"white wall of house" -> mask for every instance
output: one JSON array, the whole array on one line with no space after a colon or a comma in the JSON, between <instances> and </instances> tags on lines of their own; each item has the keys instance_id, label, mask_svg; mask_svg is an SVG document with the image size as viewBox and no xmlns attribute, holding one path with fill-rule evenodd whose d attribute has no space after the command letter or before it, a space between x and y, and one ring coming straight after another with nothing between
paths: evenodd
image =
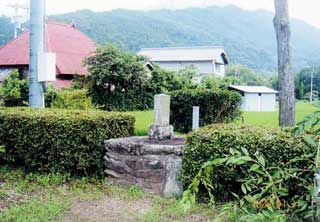
<instances>
[{"instance_id":1,"label":"white wall of house","mask_svg":"<svg viewBox=\"0 0 320 222\"><path fill-rule=\"evenodd\" d=\"M12 68L0 68L0 82L3 82L8 75L13 71L15 70Z\"/></svg>"},{"instance_id":2,"label":"white wall of house","mask_svg":"<svg viewBox=\"0 0 320 222\"><path fill-rule=\"evenodd\" d=\"M243 99L242 110L245 111L268 112L272 112L276 111L276 94L270 93L244 93Z\"/></svg>"},{"instance_id":3,"label":"white wall of house","mask_svg":"<svg viewBox=\"0 0 320 222\"><path fill-rule=\"evenodd\" d=\"M201 76L203 76L215 74L222 77L225 75L225 65L221 63L216 63L213 61L179 61L164 62L160 61L162 62L154 62L161 66L161 68L172 71L178 71L186 67L186 66L190 66L193 65L199 72Z\"/></svg>"}]
</instances>

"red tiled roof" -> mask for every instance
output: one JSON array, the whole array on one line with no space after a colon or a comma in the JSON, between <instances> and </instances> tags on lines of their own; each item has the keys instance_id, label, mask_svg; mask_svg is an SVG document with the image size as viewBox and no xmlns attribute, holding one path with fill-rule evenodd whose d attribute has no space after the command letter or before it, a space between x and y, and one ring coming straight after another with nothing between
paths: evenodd
<instances>
[{"instance_id":1,"label":"red tiled roof","mask_svg":"<svg viewBox=\"0 0 320 222\"><path fill-rule=\"evenodd\" d=\"M57 74L76 74L83 75L87 74L87 69L83 65L83 60L91 54L95 52L96 46L94 42L84 34L78 30L72 25L65 24L51 21L47 21L46 26L46 51L56 53L56 58ZM6 66L29 65L29 31L26 31L15 39L9 42L0 48L0 66Z\"/></svg>"}]
</instances>

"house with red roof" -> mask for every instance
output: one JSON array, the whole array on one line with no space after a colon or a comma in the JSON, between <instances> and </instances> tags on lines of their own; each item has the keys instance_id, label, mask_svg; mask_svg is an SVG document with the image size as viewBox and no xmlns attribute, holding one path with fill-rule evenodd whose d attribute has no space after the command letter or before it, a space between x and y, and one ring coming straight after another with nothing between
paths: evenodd
<instances>
[{"instance_id":1,"label":"house with red roof","mask_svg":"<svg viewBox=\"0 0 320 222\"><path fill-rule=\"evenodd\" d=\"M56 55L56 82L53 83L57 89L70 86L74 75L87 75L88 71L82 62L85 58L94 54L96 50L96 43L77 29L75 25L71 25L47 20L45 30L46 52L55 53ZM14 69L18 69L21 74L25 77L28 75L29 59L29 31L26 31L15 39L0 47L0 82Z\"/></svg>"}]
</instances>

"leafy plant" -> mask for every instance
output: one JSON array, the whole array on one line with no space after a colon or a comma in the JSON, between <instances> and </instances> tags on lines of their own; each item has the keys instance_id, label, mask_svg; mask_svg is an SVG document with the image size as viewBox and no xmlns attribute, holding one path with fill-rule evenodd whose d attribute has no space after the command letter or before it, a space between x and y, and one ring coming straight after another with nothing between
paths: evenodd
<instances>
[{"instance_id":1,"label":"leafy plant","mask_svg":"<svg viewBox=\"0 0 320 222\"><path fill-rule=\"evenodd\" d=\"M28 85L28 81L26 80L21 79L18 70L13 70L15 71L11 72L0 87L0 97L3 101L5 106L13 107L14 106L22 106L27 104L28 98L28 90L29 92Z\"/></svg>"},{"instance_id":2,"label":"leafy plant","mask_svg":"<svg viewBox=\"0 0 320 222\"><path fill-rule=\"evenodd\" d=\"M257 213L266 214L273 211L277 211L281 214L285 213L288 217L299 220L311 220L316 211L312 200L315 190L313 186L313 175L316 167L314 159L316 151L316 144L308 142L308 138L311 134L292 135L290 131L277 129L252 126L222 125L213 125L192 133L188 135L184 155L182 179L187 188L182 199L182 205L188 210L197 199L208 200L213 205L216 201L237 199L242 210L253 210Z\"/></svg>"},{"instance_id":3,"label":"leafy plant","mask_svg":"<svg viewBox=\"0 0 320 222\"><path fill-rule=\"evenodd\" d=\"M241 151L230 149L231 156L210 161L204 164L188 188L184 193L181 203L185 206L186 211L195 203L197 193L199 192L199 186L203 185L206 189L210 197L210 203L214 204L213 190L215 189L215 185L211 181L211 176L216 166L223 165L228 167L239 166L248 166L244 168L247 172L247 176L241 180L241 188L243 195L234 194L239 201L240 207L246 207L248 204L259 213L266 213L267 211L284 210L292 218L296 218L300 216L305 219L310 218L314 209L311 205L310 193L308 193L312 184L312 180L308 179L312 170L301 169L292 167L290 165L304 161L310 161L310 156L293 158L288 164L287 162L288 167L271 167L266 165L266 160L258 152L251 156L248 150L244 148ZM297 193L290 193L292 181L298 181L295 188ZM308 163L312 167L312 161Z\"/></svg>"},{"instance_id":4,"label":"leafy plant","mask_svg":"<svg viewBox=\"0 0 320 222\"><path fill-rule=\"evenodd\" d=\"M58 92L57 92L51 106L52 108L63 109L71 109L86 110L93 109L95 108L92 102L92 98L88 96L88 91L86 90L76 90L64 89Z\"/></svg>"}]
</instances>

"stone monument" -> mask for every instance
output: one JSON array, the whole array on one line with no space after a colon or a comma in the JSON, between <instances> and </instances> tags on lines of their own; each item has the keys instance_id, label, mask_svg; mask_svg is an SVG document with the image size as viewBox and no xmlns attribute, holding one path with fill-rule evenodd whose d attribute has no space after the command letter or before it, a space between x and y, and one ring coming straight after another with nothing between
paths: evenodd
<instances>
[{"instance_id":1,"label":"stone monument","mask_svg":"<svg viewBox=\"0 0 320 222\"><path fill-rule=\"evenodd\" d=\"M174 135L173 131L173 126L170 125L170 96L164 94L160 94L155 96L154 101L154 124L150 126L148 131L149 139L154 140L163 140L172 139Z\"/></svg>"},{"instance_id":2,"label":"stone monument","mask_svg":"<svg viewBox=\"0 0 320 222\"><path fill-rule=\"evenodd\" d=\"M184 144L184 137L174 137L173 132L173 127L169 125L170 111L170 96L161 94L155 96L154 124L149 129L149 135L145 137L133 137L117 139L113 139L105 141L106 153L105 159L106 173L109 181L115 184L130 185L134 185L139 187L145 191L161 195L165 197L176 197L182 195L183 189L179 178L182 167L182 156Z\"/></svg>"}]
</instances>

